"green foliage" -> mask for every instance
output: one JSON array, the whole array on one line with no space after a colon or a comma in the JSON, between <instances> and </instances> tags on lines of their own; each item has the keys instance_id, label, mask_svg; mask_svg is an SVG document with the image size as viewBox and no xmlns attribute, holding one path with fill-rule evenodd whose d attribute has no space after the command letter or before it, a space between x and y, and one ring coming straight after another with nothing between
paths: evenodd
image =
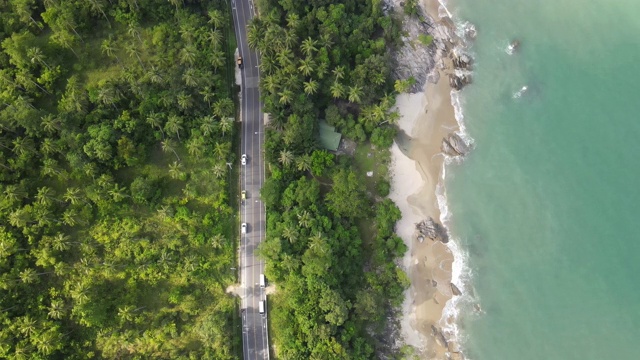
<instances>
[{"instance_id":1,"label":"green foliage","mask_svg":"<svg viewBox=\"0 0 640 360\"><path fill-rule=\"evenodd\" d=\"M223 66L232 60L225 51L232 22L225 3L136 0L132 1L49 1L15 0L0 2L0 192L0 359L83 359L87 358L168 359L235 359L240 339L234 338L235 301L223 291L236 280L229 268L235 266L234 219L226 162L233 160L232 148L234 103L230 96L232 70ZM216 11L219 15L214 25L207 22Z\"/></svg>"},{"instance_id":2,"label":"green foliage","mask_svg":"<svg viewBox=\"0 0 640 360\"><path fill-rule=\"evenodd\" d=\"M428 46L432 44L434 40L434 38L432 35L428 34L420 34L418 37L418 39L422 45Z\"/></svg>"},{"instance_id":3,"label":"green foliage","mask_svg":"<svg viewBox=\"0 0 640 360\"><path fill-rule=\"evenodd\" d=\"M355 172L348 170L340 170L332 177L333 185L331 190L326 196L328 208L339 217L356 218L365 216L367 213L366 209L367 207L364 183L359 179Z\"/></svg>"},{"instance_id":4,"label":"green foliage","mask_svg":"<svg viewBox=\"0 0 640 360\"><path fill-rule=\"evenodd\" d=\"M404 5L404 13L410 16L417 16L419 13L419 7L418 0L406 0L405 4Z\"/></svg>"}]
</instances>

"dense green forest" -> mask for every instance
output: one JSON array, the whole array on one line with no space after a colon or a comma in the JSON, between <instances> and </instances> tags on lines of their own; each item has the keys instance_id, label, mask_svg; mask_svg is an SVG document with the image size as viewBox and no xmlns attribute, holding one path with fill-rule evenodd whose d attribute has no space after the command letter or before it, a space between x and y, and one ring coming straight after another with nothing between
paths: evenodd
<instances>
[{"instance_id":1,"label":"dense green forest","mask_svg":"<svg viewBox=\"0 0 640 360\"><path fill-rule=\"evenodd\" d=\"M388 49L399 41L398 23L383 14L379 0L312 0L308 1L265 0L259 2L260 16L249 25L248 44L261 52L261 88L265 109L270 117L264 153L271 173L261 192L268 210L267 237L260 250L267 263L267 278L277 283L277 291L270 299L271 332L277 357L284 359L370 359L385 353L391 357L387 321L400 302L408 279L395 262L406 252L406 246L394 233L395 222L400 218L400 211L386 196L389 190L385 164L396 131L392 124L398 117L392 110L395 85L390 78ZM319 119L324 119L363 149L375 154L384 171L373 187L369 186L357 157L331 154L319 148L317 137Z\"/></svg>"},{"instance_id":2,"label":"dense green forest","mask_svg":"<svg viewBox=\"0 0 640 360\"><path fill-rule=\"evenodd\" d=\"M235 282L236 173L225 164L233 161L236 135L232 52L235 47L230 10L227 1L164 0L4 0L0 2L0 226L0 358L15 359L226 359L237 358L240 338L233 336L237 314L236 301L225 293L226 286Z\"/></svg>"}]
</instances>

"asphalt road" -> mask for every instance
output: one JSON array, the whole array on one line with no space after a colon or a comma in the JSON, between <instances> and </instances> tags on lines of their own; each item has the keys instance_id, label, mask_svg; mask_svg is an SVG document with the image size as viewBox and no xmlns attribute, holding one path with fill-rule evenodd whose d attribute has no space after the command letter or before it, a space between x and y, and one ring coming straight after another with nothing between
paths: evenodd
<instances>
[{"instance_id":1,"label":"asphalt road","mask_svg":"<svg viewBox=\"0 0 640 360\"><path fill-rule=\"evenodd\" d=\"M249 49L246 36L247 23L254 15L253 0L231 0L235 31L239 51L243 59L241 94L241 105L242 133L241 145L242 151L248 158L247 164L241 169L241 188L247 192L247 198L241 206L241 218L248 226L247 233L241 236L240 252L243 340L244 360L269 359L269 350L267 328L267 316L259 314L259 301L267 299L264 290L259 284L259 277L264 271L264 263L254 253L264 237L266 225L265 208L258 195L264 180L265 169L262 148L264 141L264 124L258 84L259 76L259 58L257 53Z\"/></svg>"}]
</instances>

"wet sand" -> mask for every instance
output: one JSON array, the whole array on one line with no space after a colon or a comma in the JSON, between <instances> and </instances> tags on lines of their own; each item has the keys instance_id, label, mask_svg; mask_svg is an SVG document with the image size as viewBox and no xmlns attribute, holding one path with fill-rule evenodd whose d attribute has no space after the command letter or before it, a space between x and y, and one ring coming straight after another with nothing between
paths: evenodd
<instances>
[{"instance_id":1,"label":"wet sand","mask_svg":"<svg viewBox=\"0 0 640 360\"><path fill-rule=\"evenodd\" d=\"M446 58L439 69L440 79L437 84L427 83L425 92L414 94L400 94L397 99L397 108L401 115L398 125L407 136L392 146L392 191L390 196L402 211L403 218L397 223L396 230L399 236L403 238L409 249L403 261L412 284L407 291L403 308L402 331L405 342L418 350L418 355L424 359L446 359L449 351L439 334L434 335L433 326L440 332L447 319L443 319L443 308L452 295L451 285L451 266L453 262L453 256L447 245L439 241L426 239L421 243L416 239L415 224L429 217L439 221L440 213L436 197L436 188L442 176L444 158L440 148L443 138L458 128L451 100L447 74L451 71L451 65ZM437 1L433 1L436 5L430 4L426 8L432 17L437 19ZM448 347L455 351L455 344Z\"/></svg>"}]
</instances>

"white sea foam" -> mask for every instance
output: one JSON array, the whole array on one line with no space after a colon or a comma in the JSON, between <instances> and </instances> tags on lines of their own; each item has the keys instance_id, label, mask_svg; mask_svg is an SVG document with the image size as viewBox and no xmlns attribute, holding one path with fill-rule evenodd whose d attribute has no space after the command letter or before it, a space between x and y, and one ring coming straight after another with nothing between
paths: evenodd
<instances>
[{"instance_id":1,"label":"white sea foam","mask_svg":"<svg viewBox=\"0 0 640 360\"><path fill-rule=\"evenodd\" d=\"M519 98L528 90L528 86L523 86L521 89L514 93L512 97L515 99Z\"/></svg>"}]
</instances>

